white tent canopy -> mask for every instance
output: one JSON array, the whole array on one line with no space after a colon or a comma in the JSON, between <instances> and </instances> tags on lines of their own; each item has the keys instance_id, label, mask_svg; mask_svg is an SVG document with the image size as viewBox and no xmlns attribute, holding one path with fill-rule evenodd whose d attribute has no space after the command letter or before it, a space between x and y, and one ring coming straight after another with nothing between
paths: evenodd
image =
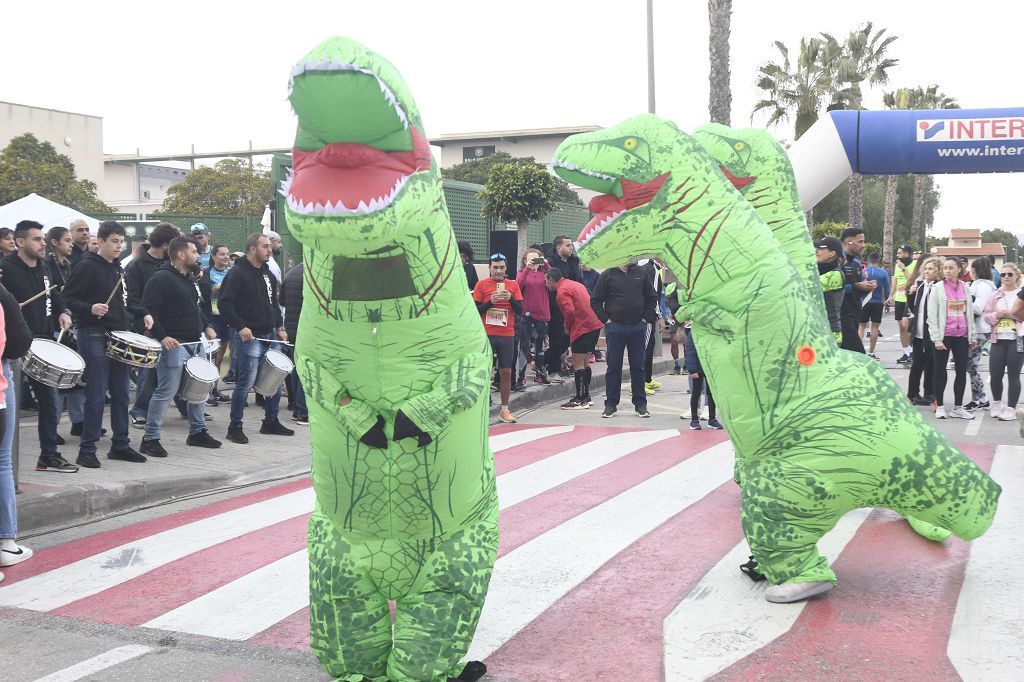
<instances>
[{"instance_id":1,"label":"white tent canopy","mask_svg":"<svg viewBox=\"0 0 1024 682\"><path fill-rule=\"evenodd\" d=\"M98 231L99 221L80 212L52 201L34 193L0 207L0 227L8 227L13 230L18 222L22 220L33 220L42 224L45 230L55 226L68 227L73 220L82 219L88 223L91 234L95 235Z\"/></svg>"}]
</instances>

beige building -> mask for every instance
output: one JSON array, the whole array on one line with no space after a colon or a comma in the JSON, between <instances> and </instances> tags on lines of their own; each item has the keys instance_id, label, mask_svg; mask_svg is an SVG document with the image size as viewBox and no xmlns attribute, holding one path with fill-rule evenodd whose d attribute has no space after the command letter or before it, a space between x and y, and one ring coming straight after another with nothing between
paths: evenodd
<instances>
[{"instance_id":1,"label":"beige building","mask_svg":"<svg viewBox=\"0 0 1024 682\"><path fill-rule=\"evenodd\" d=\"M113 161L108 160L105 164L105 179L101 199L117 211L141 213L158 212L171 186L184 180L191 169L173 167L155 164Z\"/></svg>"},{"instance_id":2,"label":"beige building","mask_svg":"<svg viewBox=\"0 0 1024 682\"><path fill-rule=\"evenodd\" d=\"M31 133L41 140L50 142L60 153L72 158L78 178L93 181L102 191L104 176L102 117L30 106L0 101L0 148L5 147L12 139L25 133Z\"/></svg>"},{"instance_id":3,"label":"beige building","mask_svg":"<svg viewBox=\"0 0 1024 682\"><path fill-rule=\"evenodd\" d=\"M1004 244L998 243L982 243L981 229L951 229L949 238L946 246L934 247L933 252L940 256L955 256L967 259L969 261L982 256L988 256L994 259L994 266L998 268L1002 267L1006 257Z\"/></svg>"}]
</instances>

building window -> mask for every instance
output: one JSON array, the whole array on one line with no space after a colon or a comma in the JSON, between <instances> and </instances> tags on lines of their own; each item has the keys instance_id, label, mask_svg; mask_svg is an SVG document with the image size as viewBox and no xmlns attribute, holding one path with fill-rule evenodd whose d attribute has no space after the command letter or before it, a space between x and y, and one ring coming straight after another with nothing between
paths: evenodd
<instances>
[{"instance_id":1,"label":"building window","mask_svg":"<svg viewBox=\"0 0 1024 682\"><path fill-rule=\"evenodd\" d=\"M463 160L466 161L481 159L494 154L495 152L495 148L494 144L489 146L471 146L463 148Z\"/></svg>"}]
</instances>

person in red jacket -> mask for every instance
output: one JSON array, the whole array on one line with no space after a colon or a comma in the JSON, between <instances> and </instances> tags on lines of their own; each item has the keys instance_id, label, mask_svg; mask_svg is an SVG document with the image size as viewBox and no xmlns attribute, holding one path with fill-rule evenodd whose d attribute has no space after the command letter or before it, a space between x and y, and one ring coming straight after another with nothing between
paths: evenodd
<instances>
[{"instance_id":1,"label":"person in red jacket","mask_svg":"<svg viewBox=\"0 0 1024 682\"><path fill-rule=\"evenodd\" d=\"M576 395L561 407L566 410L587 409L593 404L589 392L592 372L587 361L589 355L595 350L603 324L593 311L590 301L590 295L585 285L563 277L560 269L552 268L546 273L545 283L549 290L555 293L556 302L564 320L565 329L569 337L576 391Z\"/></svg>"}]
</instances>

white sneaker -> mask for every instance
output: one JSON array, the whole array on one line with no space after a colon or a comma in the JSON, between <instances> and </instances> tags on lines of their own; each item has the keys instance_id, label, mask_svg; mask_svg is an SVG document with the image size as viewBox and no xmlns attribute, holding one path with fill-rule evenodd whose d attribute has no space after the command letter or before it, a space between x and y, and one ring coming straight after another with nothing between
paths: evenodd
<instances>
[{"instance_id":1,"label":"white sneaker","mask_svg":"<svg viewBox=\"0 0 1024 682\"><path fill-rule=\"evenodd\" d=\"M937 406L935 410L935 417L938 419L946 419L947 415L944 406Z\"/></svg>"},{"instance_id":2,"label":"white sneaker","mask_svg":"<svg viewBox=\"0 0 1024 682\"><path fill-rule=\"evenodd\" d=\"M832 589L833 585L832 581L811 581L813 582L787 583L779 585L771 585L766 589L765 596L768 601L774 603L789 603L803 600L815 595L823 593Z\"/></svg>"},{"instance_id":3,"label":"white sneaker","mask_svg":"<svg viewBox=\"0 0 1024 682\"><path fill-rule=\"evenodd\" d=\"M703 421L707 421L709 417L709 409L705 405L702 409L698 418Z\"/></svg>"},{"instance_id":4,"label":"white sneaker","mask_svg":"<svg viewBox=\"0 0 1024 682\"><path fill-rule=\"evenodd\" d=\"M952 418L958 418L968 420L973 420L976 416L962 407L957 406L952 409L948 415Z\"/></svg>"},{"instance_id":5,"label":"white sneaker","mask_svg":"<svg viewBox=\"0 0 1024 682\"><path fill-rule=\"evenodd\" d=\"M1014 408L1006 406L1002 408L997 417L1001 421L1014 421L1016 418L1016 413Z\"/></svg>"},{"instance_id":6,"label":"white sneaker","mask_svg":"<svg viewBox=\"0 0 1024 682\"><path fill-rule=\"evenodd\" d=\"M14 544L13 548L7 547L0 550L0 567L5 567L14 565L29 559L33 556L34 552L30 548L21 546Z\"/></svg>"},{"instance_id":7,"label":"white sneaker","mask_svg":"<svg viewBox=\"0 0 1024 682\"><path fill-rule=\"evenodd\" d=\"M992 418L1000 418L1000 415L1004 412L1004 407L1002 401L992 401L989 412L989 416Z\"/></svg>"}]
</instances>

